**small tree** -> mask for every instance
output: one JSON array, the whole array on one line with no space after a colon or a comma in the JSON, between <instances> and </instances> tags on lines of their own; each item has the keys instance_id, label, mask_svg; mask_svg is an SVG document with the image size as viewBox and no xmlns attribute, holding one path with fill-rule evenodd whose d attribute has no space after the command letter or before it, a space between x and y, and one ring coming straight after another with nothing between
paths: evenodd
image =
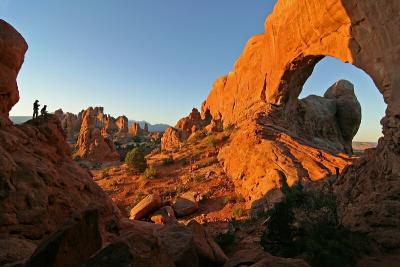
<instances>
[{"instance_id":1,"label":"small tree","mask_svg":"<svg viewBox=\"0 0 400 267\"><path fill-rule=\"evenodd\" d=\"M147 162L145 158L144 154L141 149L137 148L135 148L128 152L125 158L125 162L130 170L134 172L141 173L147 168Z\"/></svg>"}]
</instances>

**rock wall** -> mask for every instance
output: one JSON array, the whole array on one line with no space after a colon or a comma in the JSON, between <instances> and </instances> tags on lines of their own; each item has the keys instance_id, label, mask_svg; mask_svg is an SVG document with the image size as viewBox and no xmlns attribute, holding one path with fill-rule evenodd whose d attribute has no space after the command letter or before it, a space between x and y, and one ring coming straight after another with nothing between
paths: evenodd
<instances>
[{"instance_id":1,"label":"rock wall","mask_svg":"<svg viewBox=\"0 0 400 267\"><path fill-rule=\"evenodd\" d=\"M64 133L58 118L52 114L28 122L22 125L15 126L10 123L3 123L0 127L0 253L0 266L10 262L24 259L32 254L38 243L42 240L73 214L92 204L98 206L100 214L100 228L102 243L112 240L115 236L115 228L118 224L120 216L119 211L108 196L99 188L87 171L83 170L72 159L69 147L65 141ZM2 97L0 102L1 118L2 122L8 122L8 112L18 100L18 88L16 82L18 71L22 64L27 46L24 39L8 24L0 19L0 78Z\"/></svg>"}]
</instances>

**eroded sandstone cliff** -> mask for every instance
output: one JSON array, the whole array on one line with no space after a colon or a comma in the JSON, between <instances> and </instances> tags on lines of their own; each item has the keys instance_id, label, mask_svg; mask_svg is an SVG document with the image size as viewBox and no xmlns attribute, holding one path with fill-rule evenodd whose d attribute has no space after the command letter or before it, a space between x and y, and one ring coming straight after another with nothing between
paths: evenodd
<instances>
[{"instance_id":1,"label":"eroded sandstone cliff","mask_svg":"<svg viewBox=\"0 0 400 267\"><path fill-rule=\"evenodd\" d=\"M96 205L101 213L99 232L104 243L114 235L112 226L117 224L120 216L119 211L105 193L94 183L90 174L81 168L72 160L70 149L65 141L65 137L61 124L56 116L50 115L33 120L19 126L12 125L8 117L8 113L12 107L18 100L18 90L16 82L18 71L23 61L27 45L23 37L4 21L0 19L0 80L2 84L1 88L0 117L1 121L0 130L0 256L0 265L23 259L31 255L38 243L46 237L74 213L92 204Z\"/></svg>"}]
</instances>

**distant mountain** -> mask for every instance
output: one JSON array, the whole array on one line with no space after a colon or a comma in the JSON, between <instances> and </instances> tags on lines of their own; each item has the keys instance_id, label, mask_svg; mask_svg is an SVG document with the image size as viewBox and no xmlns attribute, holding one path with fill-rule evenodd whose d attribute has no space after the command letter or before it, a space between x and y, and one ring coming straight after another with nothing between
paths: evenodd
<instances>
[{"instance_id":1,"label":"distant mountain","mask_svg":"<svg viewBox=\"0 0 400 267\"><path fill-rule=\"evenodd\" d=\"M15 124L21 124L31 119L33 117L29 116L10 116L11 121Z\"/></svg>"},{"instance_id":2,"label":"distant mountain","mask_svg":"<svg viewBox=\"0 0 400 267\"><path fill-rule=\"evenodd\" d=\"M149 131L152 132L164 132L168 127L172 127L170 125L166 124L155 124L153 125L149 123L146 121L141 121L129 120L128 123L128 127L135 122L139 123L140 127L143 129L146 122L148 125Z\"/></svg>"},{"instance_id":3,"label":"distant mountain","mask_svg":"<svg viewBox=\"0 0 400 267\"><path fill-rule=\"evenodd\" d=\"M353 141L352 146L354 151L363 151L367 149L376 147L377 146L377 142L367 142Z\"/></svg>"}]
</instances>

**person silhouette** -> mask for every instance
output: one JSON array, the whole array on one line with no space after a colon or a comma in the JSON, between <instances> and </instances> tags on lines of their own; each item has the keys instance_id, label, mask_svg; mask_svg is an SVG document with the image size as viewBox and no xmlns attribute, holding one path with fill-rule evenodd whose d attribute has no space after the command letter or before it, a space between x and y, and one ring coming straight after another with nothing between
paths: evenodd
<instances>
[{"instance_id":1,"label":"person silhouette","mask_svg":"<svg viewBox=\"0 0 400 267\"><path fill-rule=\"evenodd\" d=\"M40 105L38 100L36 100L33 105L33 119L34 119L38 117L38 113L39 107Z\"/></svg>"},{"instance_id":2,"label":"person silhouette","mask_svg":"<svg viewBox=\"0 0 400 267\"><path fill-rule=\"evenodd\" d=\"M43 116L47 115L47 109L46 111L47 105L44 105L42 109L41 110L41 115Z\"/></svg>"}]
</instances>

